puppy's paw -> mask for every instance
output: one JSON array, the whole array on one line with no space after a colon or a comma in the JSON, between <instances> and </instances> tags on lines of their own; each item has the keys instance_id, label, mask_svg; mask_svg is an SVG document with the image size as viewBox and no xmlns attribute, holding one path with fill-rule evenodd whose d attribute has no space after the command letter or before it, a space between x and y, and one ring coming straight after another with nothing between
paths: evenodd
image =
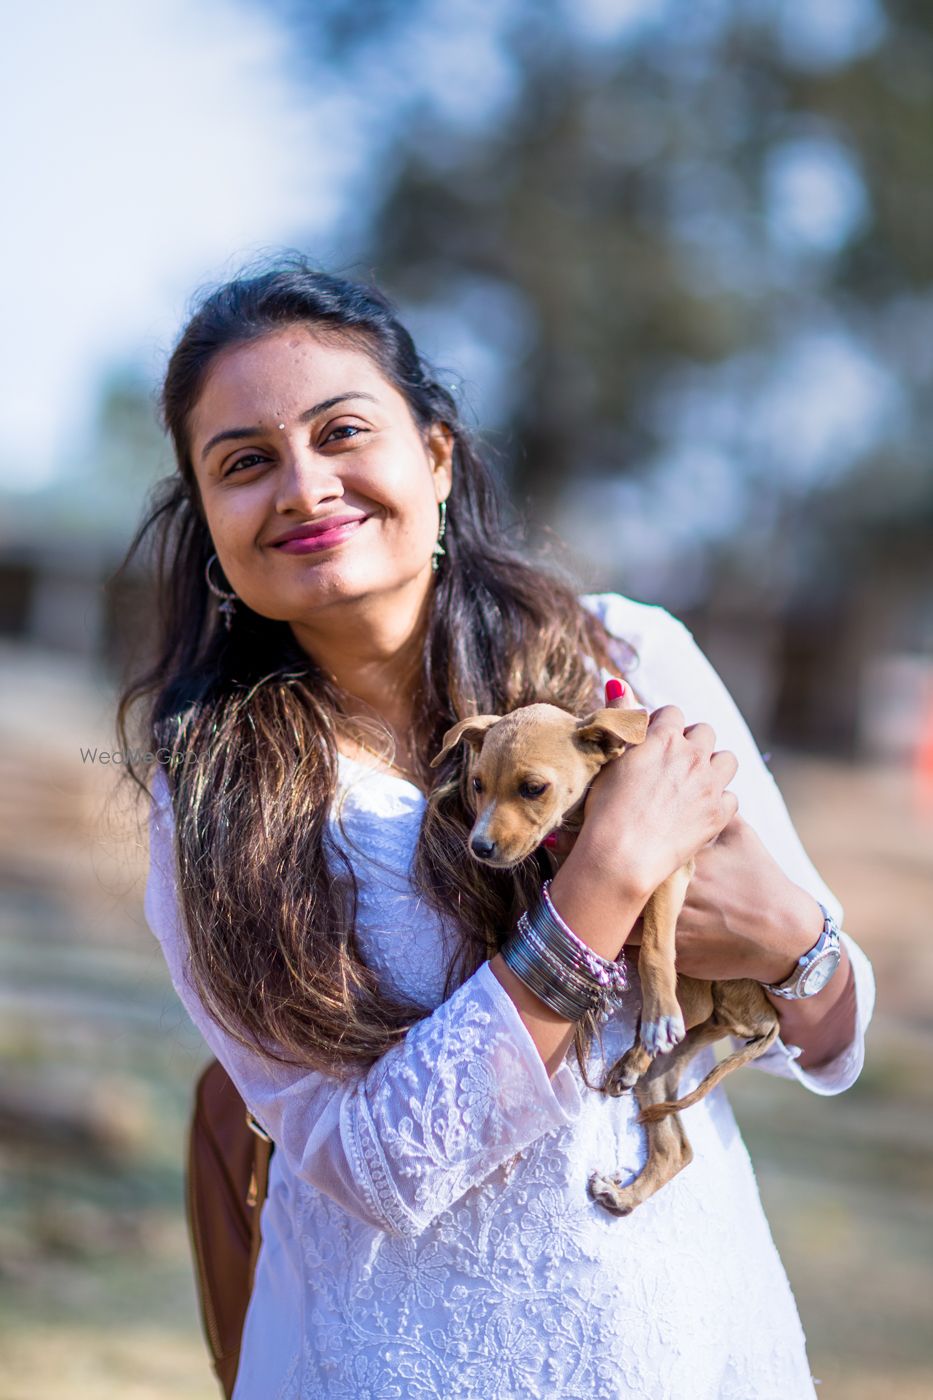
<instances>
[{"instance_id":1,"label":"puppy's paw","mask_svg":"<svg viewBox=\"0 0 933 1400\"><path fill-rule=\"evenodd\" d=\"M613 1065L607 1073L604 1083L605 1092L613 1096L618 1096L631 1090L651 1065L652 1057L637 1039L617 1063Z\"/></svg>"},{"instance_id":2,"label":"puppy's paw","mask_svg":"<svg viewBox=\"0 0 933 1400\"><path fill-rule=\"evenodd\" d=\"M610 1213L619 1216L629 1215L636 1203L632 1198L631 1190L615 1178L593 1171L588 1180L588 1191L593 1200L599 1204Z\"/></svg>"},{"instance_id":3,"label":"puppy's paw","mask_svg":"<svg viewBox=\"0 0 933 1400\"><path fill-rule=\"evenodd\" d=\"M682 1015L679 1011L676 1015L661 1016L656 1020L642 1020L640 1031L641 1044L653 1056L669 1052L686 1037L686 1029Z\"/></svg>"}]
</instances>

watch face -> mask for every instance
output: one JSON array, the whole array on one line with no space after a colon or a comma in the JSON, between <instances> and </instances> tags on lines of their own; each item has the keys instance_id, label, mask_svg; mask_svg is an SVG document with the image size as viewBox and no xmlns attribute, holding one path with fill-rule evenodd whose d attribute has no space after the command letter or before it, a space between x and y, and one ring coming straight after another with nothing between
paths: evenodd
<instances>
[{"instance_id":1,"label":"watch face","mask_svg":"<svg viewBox=\"0 0 933 1400\"><path fill-rule=\"evenodd\" d=\"M841 950L833 948L827 950L815 960L803 975L800 986L800 994L804 996L814 995L825 987L837 968L841 959Z\"/></svg>"}]
</instances>

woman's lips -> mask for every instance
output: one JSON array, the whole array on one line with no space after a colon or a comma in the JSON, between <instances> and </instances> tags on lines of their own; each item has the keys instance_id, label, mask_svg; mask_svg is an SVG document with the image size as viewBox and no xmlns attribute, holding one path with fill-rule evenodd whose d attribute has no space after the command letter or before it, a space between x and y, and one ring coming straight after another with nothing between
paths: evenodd
<instances>
[{"instance_id":1,"label":"woman's lips","mask_svg":"<svg viewBox=\"0 0 933 1400\"><path fill-rule=\"evenodd\" d=\"M313 535L290 540L274 547L279 551L291 554L305 554L330 548L355 534L368 517L364 516L343 523Z\"/></svg>"}]
</instances>

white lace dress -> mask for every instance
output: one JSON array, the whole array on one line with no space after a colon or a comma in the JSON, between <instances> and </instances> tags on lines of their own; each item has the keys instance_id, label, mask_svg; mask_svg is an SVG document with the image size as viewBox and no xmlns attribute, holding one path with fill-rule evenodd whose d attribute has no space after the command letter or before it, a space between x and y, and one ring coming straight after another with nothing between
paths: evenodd
<instances>
[{"instance_id":1,"label":"white lace dress","mask_svg":"<svg viewBox=\"0 0 933 1400\"><path fill-rule=\"evenodd\" d=\"M386 978L433 1011L366 1075L348 1083L268 1064L234 1043L209 1019L186 981L167 785L157 772L146 911L182 1003L275 1143L255 1286L246 1320L235 1400L406 1400L410 1397L574 1400L801 1400L815 1395L798 1312L761 1204L751 1163L722 1086L683 1114L694 1161L626 1219L610 1215L586 1194L590 1171L618 1169L630 1180L645 1163L645 1140L631 1095L613 1099L585 1088L572 1050L551 1079L509 996L485 964L441 1003L445 952L439 923L411 889L408 874L424 805L422 793L403 779L342 759L344 837L360 884L359 920L368 956ZM707 720L740 763L732 786L743 814L790 877L843 919L840 903L818 875L798 839L779 790L727 689L685 626L664 609L611 593L583 599L641 653L631 679L648 709L679 704L688 723ZM777 1042L756 1068L798 1080L810 1092L831 1096L849 1087L860 1073L875 991L870 963L849 936L845 936L856 978L859 1025L853 1043L831 1064L807 1074L794 1061L800 1050ZM639 995L637 975L625 1005L604 1029L605 1055L614 1060L632 1041ZM692 1087L714 1062L708 1049L687 1069L683 1089Z\"/></svg>"}]
</instances>

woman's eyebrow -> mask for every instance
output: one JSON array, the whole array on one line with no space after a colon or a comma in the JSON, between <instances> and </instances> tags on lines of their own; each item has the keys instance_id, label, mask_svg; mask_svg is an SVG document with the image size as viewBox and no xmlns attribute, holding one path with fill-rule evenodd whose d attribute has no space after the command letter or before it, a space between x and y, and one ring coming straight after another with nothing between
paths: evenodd
<instances>
[{"instance_id":1,"label":"woman's eyebrow","mask_svg":"<svg viewBox=\"0 0 933 1400\"><path fill-rule=\"evenodd\" d=\"M298 420L302 423L308 422L320 413L324 412L339 403L354 398L367 399L378 403L377 397L364 391L349 391L324 400L301 413ZM201 457L202 463L214 447L224 440L237 440L254 436L263 430L259 427L242 427L222 431L210 438L202 450Z\"/></svg>"}]
</instances>

